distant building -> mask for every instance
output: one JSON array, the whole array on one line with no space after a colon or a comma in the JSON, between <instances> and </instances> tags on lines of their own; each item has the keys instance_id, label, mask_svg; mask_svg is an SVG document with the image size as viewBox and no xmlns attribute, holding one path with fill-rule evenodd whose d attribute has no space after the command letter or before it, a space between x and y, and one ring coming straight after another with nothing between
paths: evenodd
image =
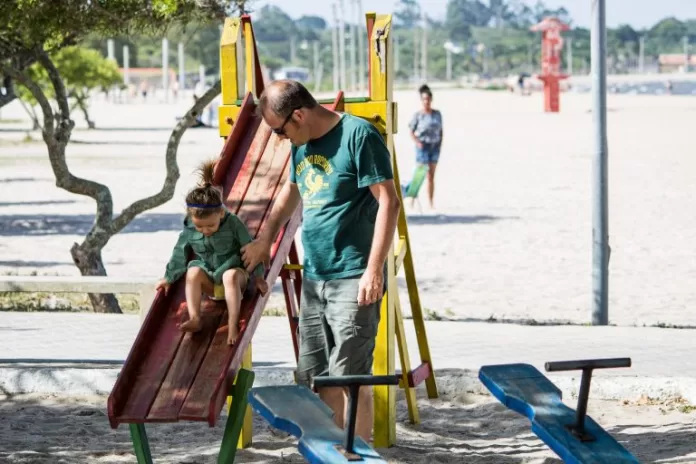
<instances>
[{"instance_id":1,"label":"distant building","mask_svg":"<svg viewBox=\"0 0 696 464\"><path fill-rule=\"evenodd\" d=\"M128 68L128 74L130 83L136 85L140 85L145 80L150 87L160 87L162 82L162 67L152 68ZM177 79L177 72L171 68L169 70L169 81L170 83ZM125 68L118 68L123 77L125 73Z\"/></svg>"},{"instance_id":2,"label":"distant building","mask_svg":"<svg viewBox=\"0 0 696 464\"><path fill-rule=\"evenodd\" d=\"M683 53L675 53L671 54L659 54L658 59L659 73L669 73L681 71L684 67L685 61L685 57ZM696 55L689 55L689 69L696 69Z\"/></svg>"}]
</instances>

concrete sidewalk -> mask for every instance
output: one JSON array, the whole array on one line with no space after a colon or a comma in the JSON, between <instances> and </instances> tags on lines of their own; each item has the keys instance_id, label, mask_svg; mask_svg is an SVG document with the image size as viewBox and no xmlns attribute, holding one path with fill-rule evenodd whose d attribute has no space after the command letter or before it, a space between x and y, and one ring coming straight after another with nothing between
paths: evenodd
<instances>
[{"instance_id":1,"label":"concrete sidewalk","mask_svg":"<svg viewBox=\"0 0 696 464\"><path fill-rule=\"evenodd\" d=\"M631 357L632 368L595 371L592 384L592 397L611 399L631 398L644 394L654 398L681 397L696 404L696 359L693 355L694 334L693 330L621 327L549 326L526 326L507 324L428 321L426 326L433 362L441 394L466 391L485 392L476 375L481 365L520 362L532 364L542 371L546 361L596 358ZM78 313L34 313L0 312L0 333L2 349L0 355L0 393L21 393L108 394L139 330L140 324L137 316ZM254 338L253 355L258 384L290 382L295 364L287 319L279 317L263 317ZM547 374L565 392L576 393L580 372ZM413 325L405 320L412 367L420 363Z\"/></svg>"}]
</instances>

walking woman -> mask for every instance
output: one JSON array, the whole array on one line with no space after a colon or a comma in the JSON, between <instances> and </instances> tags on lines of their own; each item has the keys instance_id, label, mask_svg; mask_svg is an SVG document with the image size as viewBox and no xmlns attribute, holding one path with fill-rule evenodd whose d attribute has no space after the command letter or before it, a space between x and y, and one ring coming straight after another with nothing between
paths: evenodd
<instances>
[{"instance_id":1,"label":"walking woman","mask_svg":"<svg viewBox=\"0 0 696 464\"><path fill-rule=\"evenodd\" d=\"M434 180L436 168L439 158L443 135L442 114L437 110L432 108L432 93L429 87L424 84L419 89L419 93L422 105L422 109L414 114L408 126L416 146L416 160L418 164L427 166L428 195L430 207L434 209Z\"/></svg>"}]
</instances>

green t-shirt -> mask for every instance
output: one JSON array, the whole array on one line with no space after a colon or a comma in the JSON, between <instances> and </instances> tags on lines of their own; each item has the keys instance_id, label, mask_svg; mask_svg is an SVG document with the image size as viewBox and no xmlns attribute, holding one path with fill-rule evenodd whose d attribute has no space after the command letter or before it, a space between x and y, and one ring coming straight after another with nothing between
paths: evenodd
<instances>
[{"instance_id":1,"label":"green t-shirt","mask_svg":"<svg viewBox=\"0 0 696 464\"><path fill-rule=\"evenodd\" d=\"M304 277L314 280L332 280L360 275L366 269L373 239L378 203L369 189L370 185L393 179L393 175L390 154L383 138L374 126L361 118L343 113L340 122L323 136L298 147L293 146L289 180L297 185L303 201L303 223Z\"/></svg>"}]
</instances>

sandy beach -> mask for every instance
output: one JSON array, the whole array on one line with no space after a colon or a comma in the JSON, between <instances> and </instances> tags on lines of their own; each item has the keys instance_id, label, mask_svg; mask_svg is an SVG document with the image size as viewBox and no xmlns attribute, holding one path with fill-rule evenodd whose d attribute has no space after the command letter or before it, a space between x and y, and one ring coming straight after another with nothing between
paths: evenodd
<instances>
[{"instance_id":1,"label":"sandy beach","mask_svg":"<svg viewBox=\"0 0 696 464\"><path fill-rule=\"evenodd\" d=\"M590 321L592 294L592 102L590 94L562 94L560 114L544 114L541 94L525 97L506 93L445 89L434 92L434 105L444 113L445 139L437 175L436 212L428 212L425 190L421 191L424 213L408 208L410 232L422 304L431 314L458 319L586 323ZM696 254L691 249L696 237L696 216L690 214L696 195L694 147L690 127L695 105L692 97L609 95L608 104L609 145L610 323L621 325L696 325L696 314L689 309L696 298ZM93 201L56 188L43 143L14 143L24 137L23 124L0 124L0 254L0 272L77 274L68 250L89 229L95 210ZM112 190L116 213L135 200L158 191L164 178L164 148L172 126L187 104L109 104L95 102L93 112L100 130L87 131L80 120L68 150L68 163L75 174L106 183ZM222 144L216 129L188 130L178 151L181 176L174 199L139 218L109 242L103 253L109 275L160 277L181 225L184 193L195 181L191 174L199 161L218 155ZM396 137L398 163L403 183L409 179L415 160L406 125L419 103L415 92L396 92L399 109L399 132ZM3 118L22 117L21 108L3 109ZM278 285L269 305L283 307ZM406 315L409 311L407 298L402 297Z\"/></svg>"},{"instance_id":2,"label":"sandy beach","mask_svg":"<svg viewBox=\"0 0 696 464\"><path fill-rule=\"evenodd\" d=\"M409 425L405 401L398 402L397 445L379 452L391 463L549 464L562 462L530 431L528 421L487 396L474 394L459 394L455 396L445 395L439 400L420 399L421 425ZM20 395L0 400L0 462L41 464L66 463L136 463L127 426L116 430L110 429L106 415L105 396L69 397ZM647 399L642 401L591 401L587 412L643 463L696 463L696 446L693 441L696 425L692 414L680 404L655 404ZM170 464L200 464L216 462L226 417L224 413L215 428L196 423L154 424L146 426L154 462ZM253 447L238 452L236 462L273 463L300 463L305 461L297 451L295 438L275 429L255 416Z\"/></svg>"},{"instance_id":3,"label":"sandy beach","mask_svg":"<svg viewBox=\"0 0 696 464\"><path fill-rule=\"evenodd\" d=\"M424 189L421 196L424 212L406 207L422 304L431 317L479 321L543 322L585 324L590 321L592 294L592 95L562 94L560 114L544 114L541 94L525 97L506 93L445 89L434 91L434 105L444 113L445 140L437 175L436 211L428 211ZM691 97L609 95L610 293L610 323L624 326L663 325L695 326L696 268L696 215L692 214L696 191L692 122L696 100ZM32 133L35 142L22 142L28 121L0 125L0 272L77 275L68 248L89 230L95 210L93 201L57 189L39 133ZM484 394L444 394L440 400L420 400L422 425L408 426L405 402L399 401L398 445L382 452L392 463L560 463L530 431L527 421ZM106 183L112 190L116 213L135 200L158 191L164 179L164 150L171 129L189 101L173 104L94 104L93 115L99 129L88 132L80 119L67 153L73 174ZM135 463L127 428L109 429L105 409L106 397L67 397L20 395L0 399L0 463ZM157 278L161 276L183 220L183 197L194 181L191 174L199 162L219 154L222 143L215 128L188 130L181 143L179 155L181 178L172 201L138 218L108 243L103 253L109 275ZM696 462L695 423L691 405L627 398L621 401L591 401L588 412L643 462L678 463ZM197 424L158 424L148 429L154 458L161 463L215 463L224 422L213 429ZM302 462L293 440L256 420L254 448L239 453L239 462ZM403 183L409 179L415 160L406 125L419 102L415 91L395 93L399 103L398 164ZM4 119L26 118L14 104L1 112ZM277 285L268 306L283 308L283 298ZM409 313L405 292L401 298L405 315Z\"/></svg>"}]
</instances>

